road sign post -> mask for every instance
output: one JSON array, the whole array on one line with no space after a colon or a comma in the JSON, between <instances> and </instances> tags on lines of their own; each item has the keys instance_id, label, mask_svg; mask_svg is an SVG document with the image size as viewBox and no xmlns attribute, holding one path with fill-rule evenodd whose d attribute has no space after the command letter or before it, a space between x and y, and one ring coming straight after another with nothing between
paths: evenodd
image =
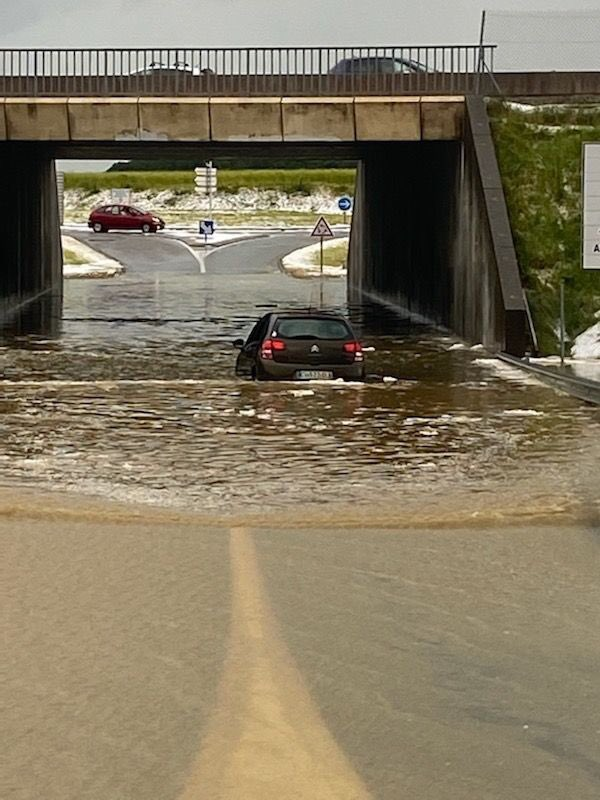
<instances>
[{"instance_id":1,"label":"road sign post","mask_svg":"<svg viewBox=\"0 0 600 800\"><path fill-rule=\"evenodd\" d=\"M213 214L213 196L216 192L217 188L217 170L213 165L212 161L209 161L203 166L195 168L195 192L208 197L208 215L210 220L212 220Z\"/></svg>"},{"instance_id":2,"label":"road sign post","mask_svg":"<svg viewBox=\"0 0 600 800\"><path fill-rule=\"evenodd\" d=\"M311 235L313 237L320 238L320 306L323 307L323 289L324 267L324 252L323 243L325 238L334 238L333 232L326 219L321 215L315 226Z\"/></svg>"},{"instance_id":3,"label":"road sign post","mask_svg":"<svg viewBox=\"0 0 600 800\"><path fill-rule=\"evenodd\" d=\"M338 207L343 213L343 223L346 224L346 218L347 212L351 210L352 206L352 199L347 196L343 196L338 199Z\"/></svg>"},{"instance_id":4,"label":"road sign post","mask_svg":"<svg viewBox=\"0 0 600 800\"><path fill-rule=\"evenodd\" d=\"M204 242L206 246L208 240L208 236L214 234L215 225L214 220L210 219L204 219L199 224L199 232L204 235Z\"/></svg>"},{"instance_id":5,"label":"road sign post","mask_svg":"<svg viewBox=\"0 0 600 800\"><path fill-rule=\"evenodd\" d=\"M320 273L321 279L323 276L324 261L323 248L323 236L321 236L320 239Z\"/></svg>"},{"instance_id":6,"label":"road sign post","mask_svg":"<svg viewBox=\"0 0 600 800\"><path fill-rule=\"evenodd\" d=\"M213 189L213 185L211 180L209 180L208 183L209 210L209 218L212 219L212 205ZM207 175L210 176L212 172L213 167L212 166L212 160L207 163Z\"/></svg>"},{"instance_id":7,"label":"road sign post","mask_svg":"<svg viewBox=\"0 0 600 800\"><path fill-rule=\"evenodd\" d=\"M565 282L564 278L561 278L560 283L560 363L561 367L564 367L565 359L565 343L566 335L565 312Z\"/></svg>"}]
</instances>

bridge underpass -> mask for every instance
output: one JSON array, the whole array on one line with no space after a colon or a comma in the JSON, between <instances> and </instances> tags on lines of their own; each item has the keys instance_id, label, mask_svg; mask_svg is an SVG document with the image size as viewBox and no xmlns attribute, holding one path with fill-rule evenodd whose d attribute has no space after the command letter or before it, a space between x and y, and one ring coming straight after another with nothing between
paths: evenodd
<instances>
[{"instance_id":1,"label":"bridge underpass","mask_svg":"<svg viewBox=\"0 0 600 800\"><path fill-rule=\"evenodd\" d=\"M483 342L487 347L521 356L527 347L527 320L516 260L483 100L475 98L450 97L342 98L113 98L8 98L2 104L4 141L0 142L0 161L5 179L2 209L9 233L0 246L4 269L0 285L4 319L29 307L42 310L26 324L39 324L48 332L50 320L60 318L61 290L61 256L53 161L57 158L196 158L200 161L237 154L264 160L272 156L344 157L359 163L349 262L349 295L354 303L363 297L392 305L417 319L447 327L471 342Z\"/></svg>"},{"instance_id":2,"label":"bridge underpass","mask_svg":"<svg viewBox=\"0 0 600 800\"><path fill-rule=\"evenodd\" d=\"M152 274L138 293L138 309L124 289L134 270L117 282L70 282L66 295L107 297L105 319L90 319L102 304L71 306L61 342L3 351L2 409L3 533L7 594L5 637L10 652L1 700L6 710L6 785L24 799L77 800L109 796L196 798L226 775L232 790L248 800L265 800L266 775L276 776L270 795L327 796L335 779L338 797L483 797L598 798L597 751L599 573L593 522L597 498L598 436L593 414L539 385L519 387L500 378L496 361L451 345L447 336L399 340L383 335L371 357L397 382L302 387L234 381L223 333L239 334L268 294L281 275L221 277L235 294L236 332L232 333L225 305L203 305L199 276L178 274L179 292L169 297L156 326L130 318L155 300ZM361 163L353 243L352 279L364 289L451 323L464 287L475 325L488 291L487 315L506 323L511 289L495 271L507 245L490 219L499 188L473 120L465 138L427 143L336 142L256 143L251 152L346 152ZM435 255L417 208L403 234L395 230L404 195L420 193L431 209L440 250L453 242L452 226L466 215L461 248L443 279L418 281L419 254ZM40 174L56 155L102 155L97 144L27 145L19 139L4 155ZM117 155L173 152L215 157L238 144L111 142L104 152ZM95 501L17 492L22 487L93 494ZM387 273L387 250L403 249L403 261ZM160 238L123 236L150 249ZM117 303L129 320L115 325ZM15 167L11 189L17 197L19 176ZM209 373L207 351L218 369Z\"/></svg>"}]
</instances>

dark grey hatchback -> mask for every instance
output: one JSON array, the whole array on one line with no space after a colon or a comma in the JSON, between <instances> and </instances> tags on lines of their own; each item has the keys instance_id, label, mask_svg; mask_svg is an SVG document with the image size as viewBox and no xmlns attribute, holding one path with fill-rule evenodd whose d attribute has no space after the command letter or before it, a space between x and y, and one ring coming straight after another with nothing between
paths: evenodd
<instances>
[{"instance_id":1,"label":"dark grey hatchback","mask_svg":"<svg viewBox=\"0 0 600 800\"><path fill-rule=\"evenodd\" d=\"M234 346L240 349L235 369L237 375L260 380L329 380L341 378L347 380L363 380L365 374L363 350L349 324L341 315L307 312L278 312L265 315L255 325L246 341L239 339L234 342Z\"/></svg>"}]
</instances>

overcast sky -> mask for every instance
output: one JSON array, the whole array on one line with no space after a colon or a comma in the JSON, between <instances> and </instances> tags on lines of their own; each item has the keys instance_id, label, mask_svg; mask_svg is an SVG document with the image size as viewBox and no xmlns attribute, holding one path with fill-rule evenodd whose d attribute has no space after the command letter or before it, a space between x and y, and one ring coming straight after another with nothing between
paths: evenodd
<instances>
[{"instance_id":1,"label":"overcast sky","mask_svg":"<svg viewBox=\"0 0 600 800\"><path fill-rule=\"evenodd\" d=\"M276 0L0 0L3 8L0 12L0 46L5 47L175 46L184 47L220 47L224 46L382 44L470 43L478 39L481 9L547 9L566 10L586 8L600 11L600 0L469 0Z\"/></svg>"}]
</instances>

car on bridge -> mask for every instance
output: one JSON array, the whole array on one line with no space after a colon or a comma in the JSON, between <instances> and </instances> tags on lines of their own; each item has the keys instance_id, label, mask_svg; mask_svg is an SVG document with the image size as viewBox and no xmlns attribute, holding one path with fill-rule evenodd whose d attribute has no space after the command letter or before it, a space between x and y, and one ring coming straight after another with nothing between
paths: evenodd
<instances>
[{"instance_id":1,"label":"car on bridge","mask_svg":"<svg viewBox=\"0 0 600 800\"><path fill-rule=\"evenodd\" d=\"M238 339L232 343L239 351L235 368L236 375L257 380L364 380L365 372L363 349L347 320L339 315L317 312L277 312L266 314L257 322L246 340Z\"/></svg>"},{"instance_id":2,"label":"car on bridge","mask_svg":"<svg viewBox=\"0 0 600 800\"><path fill-rule=\"evenodd\" d=\"M160 217L132 206L120 204L111 204L99 207L92 211L88 220L88 225L94 232L99 233L111 230L140 230L145 233L153 233L165 227L165 223Z\"/></svg>"},{"instance_id":3,"label":"car on bridge","mask_svg":"<svg viewBox=\"0 0 600 800\"><path fill-rule=\"evenodd\" d=\"M418 73L431 71L423 64L415 60L396 57L373 56L371 57L355 57L343 59L336 64L329 70L329 74L336 75L377 74Z\"/></svg>"},{"instance_id":4,"label":"car on bridge","mask_svg":"<svg viewBox=\"0 0 600 800\"><path fill-rule=\"evenodd\" d=\"M144 76L173 77L178 78L188 76L204 76L214 74L214 70L208 67L192 67L186 62L180 61L176 61L171 64L167 64L160 62L151 62L148 66L130 73L130 76Z\"/></svg>"}]
</instances>

